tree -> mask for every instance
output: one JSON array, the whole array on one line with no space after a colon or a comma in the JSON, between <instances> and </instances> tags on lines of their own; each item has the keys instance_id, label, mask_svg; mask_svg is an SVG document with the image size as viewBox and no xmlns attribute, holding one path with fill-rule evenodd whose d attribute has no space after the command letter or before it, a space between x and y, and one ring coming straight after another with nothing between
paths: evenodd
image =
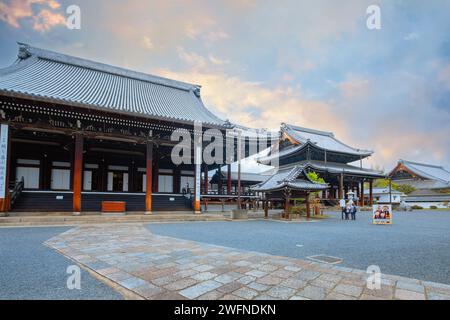
<instances>
[{"instance_id":1,"label":"tree","mask_svg":"<svg viewBox=\"0 0 450 320\"><path fill-rule=\"evenodd\" d=\"M396 190L397 190L406 194L409 194L416 190L416 188L410 185L405 184L403 185L398 185Z\"/></svg>"},{"instance_id":2,"label":"tree","mask_svg":"<svg viewBox=\"0 0 450 320\"><path fill-rule=\"evenodd\" d=\"M316 172L312 171L307 174L310 180L314 181L312 182L321 183L325 183L325 180L319 176Z\"/></svg>"}]
</instances>

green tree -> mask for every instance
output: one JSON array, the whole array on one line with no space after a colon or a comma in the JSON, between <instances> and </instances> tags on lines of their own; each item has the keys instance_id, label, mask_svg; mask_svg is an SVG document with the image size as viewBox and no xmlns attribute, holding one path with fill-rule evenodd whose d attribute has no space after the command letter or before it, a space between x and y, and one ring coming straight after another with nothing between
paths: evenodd
<instances>
[{"instance_id":1,"label":"green tree","mask_svg":"<svg viewBox=\"0 0 450 320\"><path fill-rule=\"evenodd\" d=\"M396 189L397 190L406 194L409 194L416 190L416 188L414 188L414 187L410 185L405 184L403 185L398 185Z\"/></svg>"},{"instance_id":2,"label":"green tree","mask_svg":"<svg viewBox=\"0 0 450 320\"><path fill-rule=\"evenodd\" d=\"M310 179L314 182L321 183L325 183L325 180L319 176L316 172L312 171L307 174L309 178Z\"/></svg>"}]
</instances>

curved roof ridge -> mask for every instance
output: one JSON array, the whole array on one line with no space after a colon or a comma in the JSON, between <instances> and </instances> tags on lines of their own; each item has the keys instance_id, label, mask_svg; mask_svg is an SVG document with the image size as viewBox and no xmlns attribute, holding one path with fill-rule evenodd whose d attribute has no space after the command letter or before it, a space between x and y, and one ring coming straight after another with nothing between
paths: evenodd
<instances>
[{"instance_id":1,"label":"curved roof ridge","mask_svg":"<svg viewBox=\"0 0 450 320\"><path fill-rule=\"evenodd\" d=\"M301 131L310 133L314 134L323 135L327 136L334 137L334 133L332 132L322 131L315 129L310 128L302 127L295 125L284 123L282 123L281 125L283 129L283 127L287 127L293 129L297 131Z\"/></svg>"},{"instance_id":2,"label":"curved roof ridge","mask_svg":"<svg viewBox=\"0 0 450 320\"><path fill-rule=\"evenodd\" d=\"M401 163L409 163L415 165L430 167L442 169L445 171L450 172L450 171L446 170L443 166L431 164L423 163L412 161L401 159L398 161Z\"/></svg>"},{"instance_id":3,"label":"curved roof ridge","mask_svg":"<svg viewBox=\"0 0 450 320\"><path fill-rule=\"evenodd\" d=\"M92 60L76 57L53 51L32 46L26 43L18 42L19 48L18 56L20 60L25 60L30 57L35 56L39 58L53 61L85 68L138 80L144 81L176 88L182 90L198 92L195 94L199 97L199 93L201 86L187 83L182 81L174 80L129 69L110 65Z\"/></svg>"}]
</instances>

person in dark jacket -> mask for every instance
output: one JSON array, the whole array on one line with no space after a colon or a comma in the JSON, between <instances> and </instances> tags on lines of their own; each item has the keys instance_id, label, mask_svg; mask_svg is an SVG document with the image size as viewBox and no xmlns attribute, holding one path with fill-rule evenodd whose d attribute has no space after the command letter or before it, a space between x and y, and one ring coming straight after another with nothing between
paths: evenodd
<instances>
[{"instance_id":1,"label":"person in dark jacket","mask_svg":"<svg viewBox=\"0 0 450 320\"><path fill-rule=\"evenodd\" d=\"M357 209L356 205L353 205L351 209L351 218L352 220L356 220L356 215Z\"/></svg>"}]
</instances>

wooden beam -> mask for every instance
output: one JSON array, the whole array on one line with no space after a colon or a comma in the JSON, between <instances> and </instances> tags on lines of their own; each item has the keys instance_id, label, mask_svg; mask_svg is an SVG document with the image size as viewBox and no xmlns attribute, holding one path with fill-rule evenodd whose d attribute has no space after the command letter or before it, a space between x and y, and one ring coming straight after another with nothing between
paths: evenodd
<instances>
[{"instance_id":1,"label":"wooden beam","mask_svg":"<svg viewBox=\"0 0 450 320\"><path fill-rule=\"evenodd\" d=\"M153 176L153 141L147 141L146 150L146 193L145 200L146 214L152 214L152 198Z\"/></svg>"},{"instance_id":2,"label":"wooden beam","mask_svg":"<svg viewBox=\"0 0 450 320\"><path fill-rule=\"evenodd\" d=\"M83 135L80 133L75 133L75 148L74 155L73 178L73 215L77 215L81 214L81 200L82 180L83 158Z\"/></svg>"},{"instance_id":3,"label":"wooden beam","mask_svg":"<svg viewBox=\"0 0 450 320\"><path fill-rule=\"evenodd\" d=\"M209 190L209 183L208 170L208 166L206 163L204 166L204 193L207 194L208 194Z\"/></svg>"}]
</instances>

